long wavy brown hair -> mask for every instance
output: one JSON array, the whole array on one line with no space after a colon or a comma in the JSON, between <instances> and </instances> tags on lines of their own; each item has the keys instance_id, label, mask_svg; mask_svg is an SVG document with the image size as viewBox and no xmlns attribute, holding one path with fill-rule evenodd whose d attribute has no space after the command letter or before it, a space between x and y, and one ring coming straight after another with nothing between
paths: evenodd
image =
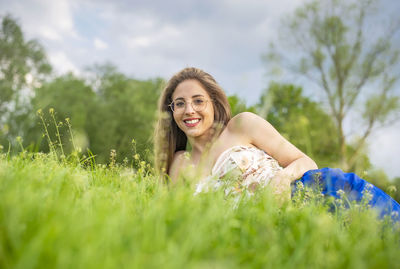
<instances>
[{"instance_id":1,"label":"long wavy brown hair","mask_svg":"<svg viewBox=\"0 0 400 269\"><path fill-rule=\"evenodd\" d=\"M172 102L172 95L179 84L185 80L194 79L200 82L211 98L214 109L214 126L221 126L221 131L223 130L231 118L231 112L228 100L223 90L212 76L200 69L192 67L188 67L175 74L167 83L160 96L158 107L158 121L155 130L154 136L155 166L157 170L163 174L168 173L175 152L182 150L186 150L187 142L187 138L185 134L177 125L173 117L173 113L168 105Z\"/></svg>"}]
</instances>

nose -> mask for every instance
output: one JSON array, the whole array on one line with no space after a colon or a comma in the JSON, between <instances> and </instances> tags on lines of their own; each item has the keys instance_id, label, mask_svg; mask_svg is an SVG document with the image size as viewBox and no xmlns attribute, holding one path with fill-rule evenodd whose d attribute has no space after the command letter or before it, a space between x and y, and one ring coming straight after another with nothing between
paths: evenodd
<instances>
[{"instance_id":1,"label":"nose","mask_svg":"<svg viewBox=\"0 0 400 269\"><path fill-rule=\"evenodd\" d=\"M192 106L192 103L190 102L188 102L185 107L185 114L193 114L195 111Z\"/></svg>"}]
</instances>

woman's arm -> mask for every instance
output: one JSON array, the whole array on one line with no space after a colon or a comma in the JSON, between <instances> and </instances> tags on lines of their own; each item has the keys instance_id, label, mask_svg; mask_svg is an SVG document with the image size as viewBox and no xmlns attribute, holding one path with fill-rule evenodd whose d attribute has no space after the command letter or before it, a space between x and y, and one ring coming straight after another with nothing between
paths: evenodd
<instances>
[{"instance_id":1,"label":"woman's arm","mask_svg":"<svg viewBox=\"0 0 400 269\"><path fill-rule=\"evenodd\" d=\"M172 183L176 183L179 176L179 174L184 164L184 155L185 151L182 150L175 153L170 167L168 173Z\"/></svg>"},{"instance_id":2,"label":"woman's arm","mask_svg":"<svg viewBox=\"0 0 400 269\"><path fill-rule=\"evenodd\" d=\"M228 127L234 132L240 136L249 143L265 151L272 157L277 160L280 165L285 168L277 176L293 181L301 177L306 171L318 168L315 162L309 157L288 141L268 122L255 114L248 112L244 112L235 116L231 121Z\"/></svg>"}]
</instances>

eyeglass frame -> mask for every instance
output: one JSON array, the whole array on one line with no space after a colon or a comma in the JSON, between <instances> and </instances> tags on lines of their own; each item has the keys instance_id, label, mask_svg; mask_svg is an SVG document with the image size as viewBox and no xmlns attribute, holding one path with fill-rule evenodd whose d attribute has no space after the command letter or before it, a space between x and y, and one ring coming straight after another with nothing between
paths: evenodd
<instances>
[{"instance_id":1,"label":"eyeglass frame","mask_svg":"<svg viewBox=\"0 0 400 269\"><path fill-rule=\"evenodd\" d=\"M205 101L206 103L203 109L201 110L197 110L193 107L192 102L193 104L193 101L189 102L187 102L184 100L183 100L185 103L185 107L183 111L186 109L187 104L190 104L193 110L197 112L200 112L205 110L207 106L208 102L208 101L212 102L214 101L210 99L206 99ZM172 106L175 101L173 101L167 106L170 107L171 111L174 113L176 113L173 108Z\"/></svg>"}]
</instances>

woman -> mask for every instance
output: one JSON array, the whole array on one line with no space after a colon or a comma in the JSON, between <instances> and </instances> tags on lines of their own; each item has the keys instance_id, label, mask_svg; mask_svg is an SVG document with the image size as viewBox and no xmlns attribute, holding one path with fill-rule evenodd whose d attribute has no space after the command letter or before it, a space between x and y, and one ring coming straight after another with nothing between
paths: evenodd
<instances>
[{"instance_id":1,"label":"woman","mask_svg":"<svg viewBox=\"0 0 400 269\"><path fill-rule=\"evenodd\" d=\"M176 181L186 168L196 167L202 180L197 184L196 193L211 189L224 188L227 194L247 191L251 192L259 185L264 186L269 185L275 194L282 197L290 197L290 184L300 178L305 185L315 185L322 184L322 193L337 197L337 191L341 190L350 195L350 199L361 200L366 184L382 214L390 214L394 211L400 213L400 206L382 191L351 174L345 174L334 169L326 169L316 170L317 166L314 161L284 138L271 124L253 113L245 112L231 118L229 104L224 92L211 75L197 68L185 68L170 79L161 96L159 104L160 115L155 135L155 146L156 166L159 170L167 173L172 181ZM191 148L190 155L186 150L187 142ZM223 180L224 177L232 180Z\"/></svg>"}]
</instances>

